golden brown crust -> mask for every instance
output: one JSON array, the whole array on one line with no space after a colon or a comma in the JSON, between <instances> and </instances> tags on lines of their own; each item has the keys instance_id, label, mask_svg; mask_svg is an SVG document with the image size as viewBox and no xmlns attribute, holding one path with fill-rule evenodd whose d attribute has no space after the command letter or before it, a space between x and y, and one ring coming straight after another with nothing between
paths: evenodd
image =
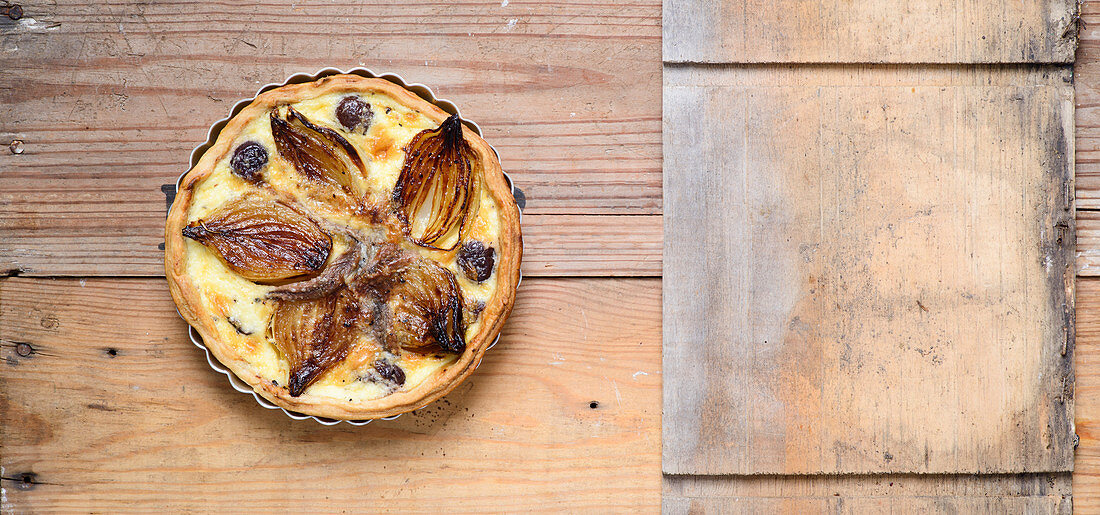
<instances>
[{"instance_id":1,"label":"golden brown crust","mask_svg":"<svg viewBox=\"0 0 1100 515\"><path fill-rule=\"evenodd\" d=\"M173 204L165 229L165 265L169 288L183 318L199 332L206 346L215 357L266 399L284 408L306 414L346 420L381 418L411 411L424 406L448 393L469 376L481 361L487 348L498 335L513 306L522 255L522 245L518 209L494 151L482 138L465 126L464 136L482 159L485 184L500 207L499 260L497 266L497 287L481 315L483 321L477 334L468 339L466 350L456 362L439 370L409 391L398 392L372 401L353 402L312 396L307 392L298 397L291 397L285 388L275 386L262 376L231 346L219 340L211 322L212 317L185 272L185 248L182 232L197 183L212 172L216 164L228 155L234 141L250 120L267 114L272 107L335 92L359 92L374 91L388 96L404 106L418 110L438 124L447 118L449 114L398 85L382 79L366 78L355 75L333 75L313 82L284 86L263 93L226 124L212 147L205 152L197 165L186 174Z\"/></svg>"}]
</instances>

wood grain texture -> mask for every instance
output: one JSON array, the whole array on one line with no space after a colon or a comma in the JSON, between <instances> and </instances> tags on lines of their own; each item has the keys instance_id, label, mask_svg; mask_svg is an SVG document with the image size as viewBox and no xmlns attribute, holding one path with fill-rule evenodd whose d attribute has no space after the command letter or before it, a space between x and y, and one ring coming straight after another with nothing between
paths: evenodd
<instances>
[{"instance_id":1,"label":"wood grain texture","mask_svg":"<svg viewBox=\"0 0 1100 515\"><path fill-rule=\"evenodd\" d=\"M102 234L102 228L86 228L89 218L99 216L104 224L110 224L110 213L64 215L47 217L32 230L21 224L18 219L0 220L0 275L13 274L27 276L164 276L164 251L158 246L163 243L164 217L162 204L160 218L141 219L139 227L126 228L125 232ZM523 215L522 222L524 249L522 269L526 277L569 276L659 276L661 272L662 223L660 215ZM48 210L66 210L70 207L44 204L36 208L41 214Z\"/></svg>"},{"instance_id":2,"label":"wood grain texture","mask_svg":"<svg viewBox=\"0 0 1100 515\"><path fill-rule=\"evenodd\" d=\"M771 513L825 514L900 513L1026 513L1069 514L1072 510L1071 479L1068 473L1046 474L986 475L860 475L838 476L665 476L662 503L664 513L719 513L742 514Z\"/></svg>"},{"instance_id":3,"label":"wood grain texture","mask_svg":"<svg viewBox=\"0 0 1100 515\"><path fill-rule=\"evenodd\" d=\"M313 511L472 512L547 510L657 510L660 490L660 283L654 279L564 279L524 281L501 340L471 379L446 398L416 413L358 428L345 425L325 427L261 408L251 397L231 390L225 377L209 369L202 352L191 345L162 279L56 280L13 278L0 281L0 394L4 513L94 509L112 513L156 507L163 511L287 511L309 506Z\"/></svg>"},{"instance_id":4,"label":"wood grain texture","mask_svg":"<svg viewBox=\"0 0 1100 515\"><path fill-rule=\"evenodd\" d=\"M664 61L669 62L731 63L1072 63L1076 43L1075 0L1029 1L963 0L930 0L911 2L888 0L824 1L785 0L765 2L758 0L664 0Z\"/></svg>"},{"instance_id":5,"label":"wood grain texture","mask_svg":"<svg viewBox=\"0 0 1100 515\"><path fill-rule=\"evenodd\" d=\"M1072 468L1073 217L1072 212L1072 92L1069 69L1018 67L670 67L665 72L664 469L666 473L735 474L1064 471Z\"/></svg>"},{"instance_id":6,"label":"wood grain texture","mask_svg":"<svg viewBox=\"0 0 1100 515\"><path fill-rule=\"evenodd\" d=\"M1100 1L1090 0L1081 3L1082 23L1075 67L1076 125L1076 192L1079 224L1078 261L1090 266L1078 266L1081 275L1091 275L1095 269L1093 248L1096 242L1095 213L1081 210L1100 208L1100 169L1097 151L1100 147L1100 62ZM1076 452L1072 487L1075 494L1075 506L1079 513L1100 512L1100 279L1080 278L1077 283L1077 312L1078 326L1075 353L1077 372L1075 386L1075 411L1076 429L1080 442Z\"/></svg>"},{"instance_id":7,"label":"wood grain texture","mask_svg":"<svg viewBox=\"0 0 1100 515\"><path fill-rule=\"evenodd\" d=\"M1077 245L1076 264L1078 277L1091 277L1100 276L1100 211L1084 210L1078 210L1076 215L1077 221Z\"/></svg>"},{"instance_id":8,"label":"wood grain texture","mask_svg":"<svg viewBox=\"0 0 1100 515\"><path fill-rule=\"evenodd\" d=\"M1100 1L1090 0L1081 3L1081 19L1080 42L1074 67L1076 107L1076 193L1078 209L1100 209Z\"/></svg>"},{"instance_id":9,"label":"wood grain texture","mask_svg":"<svg viewBox=\"0 0 1100 515\"><path fill-rule=\"evenodd\" d=\"M1090 278L1080 278L1077 285L1077 312L1078 328L1075 354L1078 374L1075 386L1076 408L1076 431L1080 439L1075 455L1075 465L1073 477L1074 504L1079 513L1100 513L1100 279Z\"/></svg>"},{"instance_id":10,"label":"wood grain texture","mask_svg":"<svg viewBox=\"0 0 1100 515\"><path fill-rule=\"evenodd\" d=\"M20 1L25 17L17 22L0 15L0 222L0 267L52 274L152 275L166 200L160 186L172 183L186 166L191 148L205 140L208 125L227 114L237 99L251 97L261 85L327 66L346 68L364 66L432 86L438 96L455 101L467 118L477 121L500 154L503 166L527 195L526 215L660 214L660 2L499 2L373 3L275 0L263 2ZM23 154L13 154L5 148L15 139L24 141ZM570 270L565 264L552 263L541 270ZM632 263L622 273L643 273Z\"/></svg>"}]
</instances>

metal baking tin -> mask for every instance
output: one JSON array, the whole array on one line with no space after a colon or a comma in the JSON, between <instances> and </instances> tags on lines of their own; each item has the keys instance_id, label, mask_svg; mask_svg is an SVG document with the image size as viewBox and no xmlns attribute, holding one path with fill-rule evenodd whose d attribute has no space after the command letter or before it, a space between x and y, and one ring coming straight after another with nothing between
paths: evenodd
<instances>
[{"instance_id":1,"label":"metal baking tin","mask_svg":"<svg viewBox=\"0 0 1100 515\"><path fill-rule=\"evenodd\" d=\"M428 86L418 83L409 83L399 75L391 73L378 74L367 68L354 68L345 72L334 68L324 68L313 74L298 73L290 76L283 83L270 83L261 87L253 97L241 100L234 105L229 115L211 125L206 141L195 148L191 154L189 171L194 168L207 150L214 145L221 131L232 117L236 115L254 100L259 94L278 87L314 81L327 76L342 74L352 74L370 78L380 78L397 84L414 93L450 114L459 114L459 109L453 102L437 97ZM251 394L259 405L267 409L280 410L294 420L302 420L311 419L322 425L331 426L344 422L356 426L363 426L375 420L342 420L313 416L291 411L276 405L259 395L251 387L218 361L204 344L197 330L189 325L188 334L193 344L204 351L207 361L212 369L227 376L232 387L242 393ZM483 132L475 122L463 118L463 122L480 136ZM515 198L518 191L510 176L504 171L504 175ZM177 178L176 186L178 191L187 172L186 171ZM486 350L493 348L500 341L498 335ZM397 418L401 414L380 419L391 420ZM515 287L522 283L522 271ZM499 158L499 153L490 145L494 153ZM519 213L522 222L522 206ZM475 368L481 365L480 359Z\"/></svg>"}]
</instances>

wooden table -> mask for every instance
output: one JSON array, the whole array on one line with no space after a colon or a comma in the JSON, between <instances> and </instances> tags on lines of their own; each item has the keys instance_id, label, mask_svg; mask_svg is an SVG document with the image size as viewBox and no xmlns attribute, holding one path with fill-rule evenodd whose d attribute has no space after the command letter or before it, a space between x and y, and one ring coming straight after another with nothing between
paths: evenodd
<instances>
[{"instance_id":1,"label":"wooden table","mask_svg":"<svg viewBox=\"0 0 1100 515\"><path fill-rule=\"evenodd\" d=\"M22 1L23 19L0 23L0 142L22 141L0 155L0 455L4 513L63 509L286 510L308 506L333 511L600 509L657 511L661 501L661 2L500 1L422 4L333 2L96 2ZM524 283L502 339L474 377L447 398L417 413L360 428L293 421L232 390L189 342L163 282L160 245L166 202L163 186L174 182L210 123L264 84L325 66L373 68L430 85L479 123L526 197ZM1076 414L1081 441L1072 482L1074 506L1084 512L1100 510L1100 281L1091 260L1100 258L1100 160L1093 157L1100 131L1100 2L1085 2L1077 73L1079 256ZM681 496L782 500L788 510L838 498L855 503L900 497L927 500L952 495L979 500L991 491L1017 497L1020 508L1070 496L1068 475L1033 474L1016 476L827 476L682 478L663 487Z\"/></svg>"}]
</instances>

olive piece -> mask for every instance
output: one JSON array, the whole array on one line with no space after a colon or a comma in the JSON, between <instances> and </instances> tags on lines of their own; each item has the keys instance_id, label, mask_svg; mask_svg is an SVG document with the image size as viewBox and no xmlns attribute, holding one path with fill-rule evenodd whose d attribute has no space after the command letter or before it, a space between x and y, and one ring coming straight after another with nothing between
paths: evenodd
<instances>
[{"instance_id":1,"label":"olive piece","mask_svg":"<svg viewBox=\"0 0 1100 515\"><path fill-rule=\"evenodd\" d=\"M268 161L268 152L260 143L249 141L238 146L235 150L230 162L231 169L234 174L250 182L259 182L262 178L260 172Z\"/></svg>"},{"instance_id":2,"label":"olive piece","mask_svg":"<svg viewBox=\"0 0 1100 515\"><path fill-rule=\"evenodd\" d=\"M460 250L457 257L458 264L468 279L481 283L491 276L494 263L494 249L477 240L471 240L466 242Z\"/></svg>"},{"instance_id":3,"label":"olive piece","mask_svg":"<svg viewBox=\"0 0 1100 515\"><path fill-rule=\"evenodd\" d=\"M336 109L336 115L339 122L350 132L355 132L357 128L362 127L362 133L365 134L371 122L373 114L369 104L354 96L349 96L342 99Z\"/></svg>"},{"instance_id":4,"label":"olive piece","mask_svg":"<svg viewBox=\"0 0 1100 515\"><path fill-rule=\"evenodd\" d=\"M404 371L399 366L382 360L378 360L374 364L375 369L381 377L394 383L400 387L404 384L406 379Z\"/></svg>"}]
</instances>

